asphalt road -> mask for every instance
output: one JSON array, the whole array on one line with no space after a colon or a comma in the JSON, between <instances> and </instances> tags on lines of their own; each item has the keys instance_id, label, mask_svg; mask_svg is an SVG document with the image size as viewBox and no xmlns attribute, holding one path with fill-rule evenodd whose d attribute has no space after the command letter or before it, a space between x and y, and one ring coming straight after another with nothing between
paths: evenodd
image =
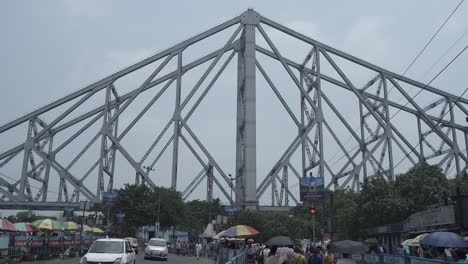
<instances>
[{"instance_id":1,"label":"asphalt road","mask_svg":"<svg viewBox=\"0 0 468 264\"><path fill-rule=\"evenodd\" d=\"M205 258L206 257L200 258L198 263L196 257L180 256L169 254L168 260L167 262L159 260L144 260L144 255L141 251L137 256L136 264L142 264L140 263L150 264L155 264L159 263L163 264L187 264L191 263L196 264L214 264L215 262L214 260ZM64 259L56 259L44 261L30 262L22 262L26 264L29 263L45 264L47 263L60 264L78 264L80 259L81 258L66 258Z\"/></svg>"}]
</instances>

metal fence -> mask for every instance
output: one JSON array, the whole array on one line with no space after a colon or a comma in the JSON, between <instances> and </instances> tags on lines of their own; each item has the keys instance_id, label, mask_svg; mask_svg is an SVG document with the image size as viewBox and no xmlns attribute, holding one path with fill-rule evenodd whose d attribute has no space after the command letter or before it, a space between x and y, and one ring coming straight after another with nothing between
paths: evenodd
<instances>
[{"instance_id":1,"label":"metal fence","mask_svg":"<svg viewBox=\"0 0 468 264\"><path fill-rule=\"evenodd\" d=\"M88 235L81 237L79 235L63 236L53 236L49 237L37 236L10 236L0 236L0 252L1 254L0 259L34 260L61 257L61 258L68 257L73 257L77 256L79 251L85 249L89 248L98 237Z\"/></svg>"},{"instance_id":2,"label":"metal fence","mask_svg":"<svg viewBox=\"0 0 468 264\"><path fill-rule=\"evenodd\" d=\"M446 251L445 260L441 260L425 258L418 257L412 256L406 253L403 255L376 254L353 254L352 259L356 261L357 264L417 264L454 264L458 262L454 262L449 252Z\"/></svg>"}]
</instances>

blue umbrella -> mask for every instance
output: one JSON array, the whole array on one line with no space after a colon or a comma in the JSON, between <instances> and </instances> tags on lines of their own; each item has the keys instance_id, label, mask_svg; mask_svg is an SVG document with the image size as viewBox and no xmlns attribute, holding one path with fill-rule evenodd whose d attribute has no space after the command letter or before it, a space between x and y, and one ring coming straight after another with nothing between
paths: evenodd
<instances>
[{"instance_id":1,"label":"blue umbrella","mask_svg":"<svg viewBox=\"0 0 468 264\"><path fill-rule=\"evenodd\" d=\"M428 235L424 238L422 239L421 244L438 247L442 247L463 248L468 247L468 242L463 239L464 238L455 233L451 232L433 232Z\"/></svg>"}]
</instances>

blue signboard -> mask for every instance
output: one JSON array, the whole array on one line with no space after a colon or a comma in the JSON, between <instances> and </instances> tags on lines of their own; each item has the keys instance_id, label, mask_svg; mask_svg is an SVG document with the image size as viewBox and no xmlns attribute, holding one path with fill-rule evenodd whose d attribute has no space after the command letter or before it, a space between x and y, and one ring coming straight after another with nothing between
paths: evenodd
<instances>
[{"instance_id":1,"label":"blue signboard","mask_svg":"<svg viewBox=\"0 0 468 264\"><path fill-rule=\"evenodd\" d=\"M122 223L125 217L125 213L117 213L116 216L117 223Z\"/></svg>"},{"instance_id":2,"label":"blue signboard","mask_svg":"<svg viewBox=\"0 0 468 264\"><path fill-rule=\"evenodd\" d=\"M114 206L116 204L118 195L117 192L103 192L102 197L102 204L105 205L110 206Z\"/></svg>"},{"instance_id":3,"label":"blue signboard","mask_svg":"<svg viewBox=\"0 0 468 264\"><path fill-rule=\"evenodd\" d=\"M324 196L324 185L323 178L321 177L302 177L300 180L300 201L303 202L317 202L322 201L322 200Z\"/></svg>"},{"instance_id":4,"label":"blue signboard","mask_svg":"<svg viewBox=\"0 0 468 264\"><path fill-rule=\"evenodd\" d=\"M63 213L63 217L67 218L75 216L74 215L74 208L70 207L72 208L65 208Z\"/></svg>"}]
</instances>

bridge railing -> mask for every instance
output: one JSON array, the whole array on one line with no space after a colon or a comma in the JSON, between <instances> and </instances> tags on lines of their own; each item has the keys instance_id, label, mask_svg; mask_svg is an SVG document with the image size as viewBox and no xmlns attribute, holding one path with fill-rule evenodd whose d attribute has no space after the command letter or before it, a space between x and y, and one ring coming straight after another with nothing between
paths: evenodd
<instances>
[{"instance_id":1,"label":"bridge railing","mask_svg":"<svg viewBox=\"0 0 468 264\"><path fill-rule=\"evenodd\" d=\"M357 264L454 264L458 262L453 261L451 256L446 254L445 259L443 260L432 259L412 256L408 254L400 255L378 254L353 254L351 259L355 260Z\"/></svg>"}]
</instances>

